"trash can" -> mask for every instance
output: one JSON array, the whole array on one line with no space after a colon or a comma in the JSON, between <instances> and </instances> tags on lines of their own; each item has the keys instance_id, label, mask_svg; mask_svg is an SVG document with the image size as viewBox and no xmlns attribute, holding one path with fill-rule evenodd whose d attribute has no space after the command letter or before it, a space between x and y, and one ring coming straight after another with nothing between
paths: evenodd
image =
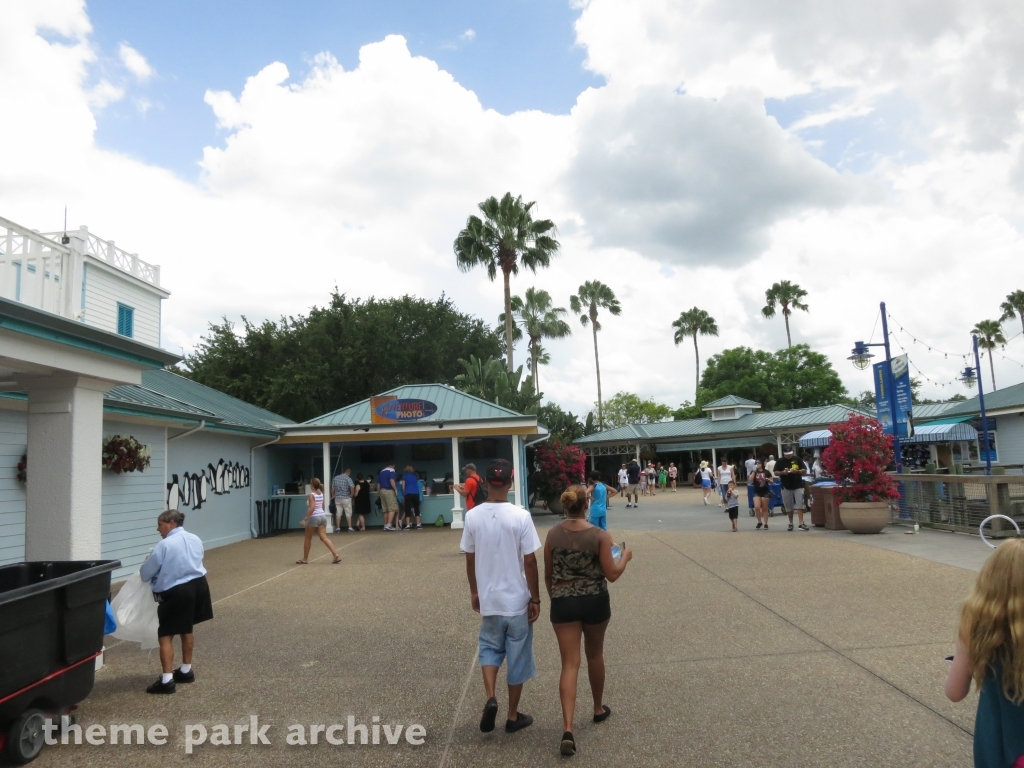
<instances>
[{"instance_id":1,"label":"trash can","mask_svg":"<svg viewBox=\"0 0 1024 768\"><path fill-rule=\"evenodd\" d=\"M25 562L0 568L0 741L11 759L21 765L35 758L43 746L42 726L47 716L57 717L86 698L92 689L95 675L95 659L102 651L106 603L110 590L111 572L120 566L120 560L99 561Z\"/></svg>"},{"instance_id":2,"label":"trash can","mask_svg":"<svg viewBox=\"0 0 1024 768\"><path fill-rule=\"evenodd\" d=\"M811 495L811 520L813 525L817 527L824 527L830 530L845 530L839 514L839 505L835 495L838 487L833 481L815 483L810 489Z\"/></svg>"}]
</instances>

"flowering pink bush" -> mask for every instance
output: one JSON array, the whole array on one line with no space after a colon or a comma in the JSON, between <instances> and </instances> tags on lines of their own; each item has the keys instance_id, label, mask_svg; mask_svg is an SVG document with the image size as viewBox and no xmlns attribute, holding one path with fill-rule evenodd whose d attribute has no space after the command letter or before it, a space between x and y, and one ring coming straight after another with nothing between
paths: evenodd
<instances>
[{"instance_id":1,"label":"flowering pink bush","mask_svg":"<svg viewBox=\"0 0 1024 768\"><path fill-rule=\"evenodd\" d=\"M103 467L117 473L143 471L150 466L151 458L148 447L139 443L137 439L132 436L115 435L104 444L102 457Z\"/></svg>"},{"instance_id":2,"label":"flowering pink bush","mask_svg":"<svg viewBox=\"0 0 1024 768\"><path fill-rule=\"evenodd\" d=\"M586 458L584 452L575 446L565 444L555 439L551 439L535 448L535 462L537 466L536 479L536 487L539 497L549 502L559 497L570 485L582 482L586 466Z\"/></svg>"},{"instance_id":3,"label":"flowering pink bush","mask_svg":"<svg viewBox=\"0 0 1024 768\"><path fill-rule=\"evenodd\" d=\"M862 502L879 501L899 498L898 486L894 479L885 473L893 455L893 436L884 433L881 423L875 419L853 413L847 421L831 425L832 438L822 457L823 465L841 487L839 493L841 501Z\"/></svg>"}]
</instances>

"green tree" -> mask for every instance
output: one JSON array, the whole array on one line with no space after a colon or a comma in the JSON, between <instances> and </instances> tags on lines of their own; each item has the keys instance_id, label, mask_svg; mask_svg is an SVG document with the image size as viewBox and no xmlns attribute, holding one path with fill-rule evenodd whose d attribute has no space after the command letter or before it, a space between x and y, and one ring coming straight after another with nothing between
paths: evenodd
<instances>
[{"instance_id":1,"label":"green tree","mask_svg":"<svg viewBox=\"0 0 1024 768\"><path fill-rule=\"evenodd\" d=\"M762 315L769 319L775 317L777 308L780 308L785 321L787 337L787 347L792 347L789 318L795 308L807 312L809 307L801 301L808 293L797 285L787 280L783 280L772 285L765 293L766 304L762 311Z\"/></svg>"},{"instance_id":2,"label":"green tree","mask_svg":"<svg viewBox=\"0 0 1024 768\"><path fill-rule=\"evenodd\" d=\"M637 394L621 391L612 396L604 405L605 417L605 426L609 429L629 424L642 424L653 423L671 419L673 411L669 406L657 402L652 398L643 399Z\"/></svg>"},{"instance_id":3,"label":"green tree","mask_svg":"<svg viewBox=\"0 0 1024 768\"><path fill-rule=\"evenodd\" d=\"M993 391L997 390L994 374L993 350L998 345L1004 345L1006 341L1000 322L996 320L984 320L977 323L970 333L978 336L978 345L988 352Z\"/></svg>"},{"instance_id":4,"label":"green tree","mask_svg":"<svg viewBox=\"0 0 1024 768\"><path fill-rule=\"evenodd\" d=\"M199 382L299 422L403 384L438 383L454 384L454 376L462 370L457 359L475 355L483 359L501 354L501 335L481 320L460 312L445 295L434 301L407 296L390 299L351 300L335 291L327 307L314 307L308 314L255 324L243 317L240 329L226 319L219 324L212 324L195 349L185 357L182 373Z\"/></svg>"},{"instance_id":5,"label":"green tree","mask_svg":"<svg viewBox=\"0 0 1024 768\"><path fill-rule=\"evenodd\" d=\"M1006 300L1000 306L1002 313L1000 321L1014 320L1019 317L1024 329L1024 290L1016 290L1006 296Z\"/></svg>"},{"instance_id":6,"label":"green tree","mask_svg":"<svg viewBox=\"0 0 1024 768\"><path fill-rule=\"evenodd\" d=\"M492 357L485 360L471 356L469 360L462 359L458 361L466 371L454 377L455 383L459 389L480 398L520 413L536 413L540 400L540 395L536 392L532 377L523 375L523 365L510 373L504 369L502 361L498 358Z\"/></svg>"},{"instance_id":7,"label":"green tree","mask_svg":"<svg viewBox=\"0 0 1024 768\"><path fill-rule=\"evenodd\" d=\"M702 406L709 402L731 394L760 403L764 411L824 406L847 401L847 393L839 377L826 356L813 351L806 345L801 344L775 353L742 347L725 350L709 359L703 375L697 405Z\"/></svg>"},{"instance_id":8,"label":"green tree","mask_svg":"<svg viewBox=\"0 0 1024 768\"><path fill-rule=\"evenodd\" d=\"M597 333L601 328L598 315L600 309L605 309L612 315L618 316L621 312L621 307L611 288L598 281L587 281L579 287L578 292L570 297L570 306L573 313L578 314L581 323L585 328L588 324L592 327L597 383L597 389L598 421L599 429L604 429Z\"/></svg>"},{"instance_id":9,"label":"green tree","mask_svg":"<svg viewBox=\"0 0 1024 768\"><path fill-rule=\"evenodd\" d=\"M674 341L677 346L688 337L692 337L694 346L696 363L695 378L695 399L700 389L700 376L699 353L697 335L712 336L718 336L719 332L716 321L705 311L694 306L692 309L683 312L671 325L675 329Z\"/></svg>"},{"instance_id":10,"label":"green tree","mask_svg":"<svg viewBox=\"0 0 1024 768\"><path fill-rule=\"evenodd\" d=\"M478 205L484 219L470 214L464 228L455 239L453 246L459 270L466 272L477 266L485 266L490 280L494 280L499 270L503 276L504 300L505 338L508 371L513 372L513 324L510 281L511 275L518 274L520 265L536 273L537 268L549 266L551 257L558 253L560 246L554 235L557 229L551 220L533 220L532 209L536 202L524 203L521 196L514 197L507 192L500 200L492 196Z\"/></svg>"},{"instance_id":11,"label":"green tree","mask_svg":"<svg viewBox=\"0 0 1024 768\"><path fill-rule=\"evenodd\" d=\"M524 299L514 295L511 301L512 313L516 327L513 333L514 341L526 336L530 355L529 369L535 380L539 382L538 363L548 364L549 359L541 361L541 340L562 338L572 335L571 327L562 319L568 312L562 307L555 307L549 293L545 290L531 287L526 290ZM500 322L505 323L505 316L503 312L500 317Z\"/></svg>"},{"instance_id":12,"label":"green tree","mask_svg":"<svg viewBox=\"0 0 1024 768\"><path fill-rule=\"evenodd\" d=\"M554 403L546 403L538 408L537 414L538 422L546 427L551 435L551 439L555 439L565 444L569 444L580 438L596 431L592 411L584 422L570 412L566 412Z\"/></svg>"}]
</instances>

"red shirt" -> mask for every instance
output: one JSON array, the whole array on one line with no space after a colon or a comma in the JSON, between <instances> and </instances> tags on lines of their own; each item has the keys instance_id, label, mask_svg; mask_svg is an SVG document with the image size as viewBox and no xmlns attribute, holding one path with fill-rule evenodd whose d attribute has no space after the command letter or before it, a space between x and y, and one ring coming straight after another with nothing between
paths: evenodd
<instances>
[{"instance_id":1,"label":"red shirt","mask_svg":"<svg viewBox=\"0 0 1024 768\"><path fill-rule=\"evenodd\" d=\"M475 498L478 487L478 479L475 475L467 478L464 486L467 493L465 498L467 511L471 510L476 505Z\"/></svg>"}]
</instances>

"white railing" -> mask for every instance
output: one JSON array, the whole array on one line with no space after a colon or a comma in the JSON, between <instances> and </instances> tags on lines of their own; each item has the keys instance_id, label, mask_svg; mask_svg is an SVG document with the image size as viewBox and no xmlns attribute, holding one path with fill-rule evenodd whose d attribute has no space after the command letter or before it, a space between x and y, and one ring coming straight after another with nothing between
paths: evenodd
<instances>
[{"instance_id":1,"label":"white railing","mask_svg":"<svg viewBox=\"0 0 1024 768\"><path fill-rule=\"evenodd\" d=\"M28 229L6 219L0 217L0 297L13 300L57 314L65 314L68 308L67 293L70 289L69 283L72 252L69 248L37 232Z\"/></svg>"},{"instance_id":2,"label":"white railing","mask_svg":"<svg viewBox=\"0 0 1024 768\"><path fill-rule=\"evenodd\" d=\"M106 241L89 232L86 226L77 231L69 233L71 237L79 239L84 252L117 269L157 287L160 287L160 267L141 260L137 254L130 253L116 246L113 241ZM43 236L58 244L65 235L64 231L53 233L43 233Z\"/></svg>"}]
</instances>

